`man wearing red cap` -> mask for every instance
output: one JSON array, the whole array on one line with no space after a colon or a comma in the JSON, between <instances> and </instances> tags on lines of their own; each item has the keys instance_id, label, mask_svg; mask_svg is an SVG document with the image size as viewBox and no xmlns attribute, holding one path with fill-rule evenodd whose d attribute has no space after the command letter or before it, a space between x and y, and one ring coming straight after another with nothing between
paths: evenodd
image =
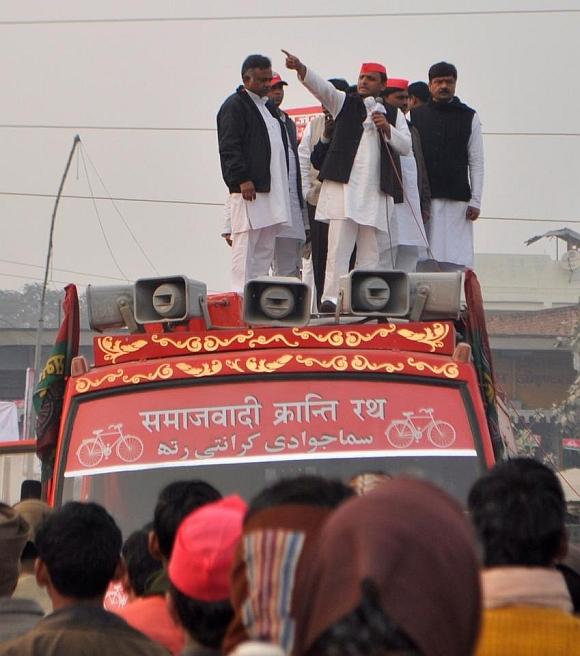
<instances>
[{"instance_id":1,"label":"man wearing red cap","mask_svg":"<svg viewBox=\"0 0 580 656\"><path fill-rule=\"evenodd\" d=\"M429 216L430 193L419 133L409 124L412 141L412 150L410 155L400 157L404 196L404 202L394 206L394 222L396 226L392 240L384 240L384 245L380 253L381 268L392 268L408 272L416 271L418 260L425 259L429 248L424 225ZM400 78L389 78L382 95L386 103L406 113L409 98L408 93L408 80ZM391 257L391 262L385 261L388 253Z\"/></svg>"},{"instance_id":2,"label":"man wearing red cap","mask_svg":"<svg viewBox=\"0 0 580 656\"><path fill-rule=\"evenodd\" d=\"M170 611L178 623L182 625L187 635L187 643L182 656L219 656L223 639L233 615L233 609L230 602L230 574L237 546L242 534L243 519L247 508L245 503L237 494L206 505L194 511L185 518L179 527L170 560L168 572L170 581L170 587L168 600Z\"/></svg>"},{"instance_id":3,"label":"man wearing red cap","mask_svg":"<svg viewBox=\"0 0 580 656\"><path fill-rule=\"evenodd\" d=\"M302 192L301 172L298 163L298 143L296 127L289 115L280 108L284 98L284 87L288 84L274 71L268 96L275 108L280 119L286 128L288 139L288 170L290 197L291 223L281 228L276 237L274 257L272 267L274 275L300 277L302 254L306 237L305 228L305 219L304 202Z\"/></svg>"},{"instance_id":4,"label":"man wearing red cap","mask_svg":"<svg viewBox=\"0 0 580 656\"><path fill-rule=\"evenodd\" d=\"M398 156L409 154L411 146L411 138L403 113L393 108L385 108L375 100L383 89L387 79L385 66L377 63L366 63L361 66L356 94L347 94L339 90L304 65L297 57L284 51L287 57L285 66L295 71L307 89L329 110L336 122L333 138L321 168L319 177L323 182L317 208L316 220L329 222L328 255L321 311L332 311L336 306L340 277L348 273L348 265L353 246L357 245L357 269L376 269L379 264L378 232L389 233L392 221L394 201L402 202Z\"/></svg>"}]
</instances>

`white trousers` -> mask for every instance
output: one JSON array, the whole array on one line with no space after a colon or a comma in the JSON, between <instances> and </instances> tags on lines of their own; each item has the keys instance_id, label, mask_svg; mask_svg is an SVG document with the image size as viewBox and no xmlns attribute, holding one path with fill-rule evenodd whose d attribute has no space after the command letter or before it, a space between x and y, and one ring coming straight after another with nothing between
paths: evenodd
<instances>
[{"instance_id":1,"label":"white trousers","mask_svg":"<svg viewBox=\"0 0 580 656\"><path fill-rule=\"evenodd\" d=\"M274 255L276 236L279 230L279 226L275 225L232 234L232 289L239 293L243 293L246 282L252 279L269 275L270 268Z\"/></svg>"},{"instance_id":2,"label":"white trousers","mask_svg":"<svg viewBox=\"0 0 580 656\"><path fill-rule=\"evenodd\" d=\"M379 252L377 235L379 231L375 227L358 224L350 219L329 220L328 249L324 290L321 301L328 300L337 303L340 276L348 274L350 257L356 243L357 249L356 268L363 269L376 270L379 262Z\"/></svg>"},{"instance_id":3,"label":"white trousers","mask_svg":"<svg viewBox=\"0 0 580 656\"><path fill-rule=\"evenodd\" d=\"M274 257L272 263L272 272L274 276L287 276L300 278L302 254L304 244L304 240L286 237L276 237L275 244Z\"/></svg>"},{"instance_id":4,"label":"white trousers","mask_svg":"<svg viewBox=\"0 0 580 656\"><path fill-rule=\"evenodd\" d=\"M397 249L395 270L409 272L415 272L417 268L417 264L419 259L419 246L404 245L400 245Z\"/></svg>"}]
</instances>

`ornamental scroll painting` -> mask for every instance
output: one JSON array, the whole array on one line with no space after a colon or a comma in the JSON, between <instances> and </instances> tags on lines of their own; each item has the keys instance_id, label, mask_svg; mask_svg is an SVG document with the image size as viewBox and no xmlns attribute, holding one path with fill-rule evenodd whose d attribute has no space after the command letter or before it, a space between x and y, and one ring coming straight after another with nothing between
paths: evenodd
<instances>
[{"instance_id":1,"label":"ornamental scroll painting","mask_svg":"<svg viewBox=\"0 0 580 656\"><path fill-rule=\"evenodd\" d=\"M163 388L124 394L122 404L115 395L85 401L79 405L68 452L67 475L185 465L203 465L286 460L414 455L475 455L473 438L460 392L456 389L434 385L362 380L304 380L272 381L265 385L235 383L221 384L217 395L214 385L195 386L195 393L187 387Z\"/></svg>"}]
</instances>

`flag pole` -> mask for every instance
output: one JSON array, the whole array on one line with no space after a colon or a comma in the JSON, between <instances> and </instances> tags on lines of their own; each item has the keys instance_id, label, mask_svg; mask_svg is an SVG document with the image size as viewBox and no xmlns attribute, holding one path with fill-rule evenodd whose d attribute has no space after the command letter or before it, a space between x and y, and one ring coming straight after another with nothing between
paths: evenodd
<instances>
[{"instance_id":1,"label":"flag pole","mask_svg":"<svg viewBox=\"0 0 580 656\"><path fill-rule=\"evenodd\" d=\"M60 184L52 213L44 278L41 296L34 357L34 372L35 384L37 384L39 379L42 343L42 336L44 325L44 315L46 295L53 245L53 236L57 211L64 186L76 148L80 141L80 135L76 134L74 140Z\"/></svg>"}]
</instances>

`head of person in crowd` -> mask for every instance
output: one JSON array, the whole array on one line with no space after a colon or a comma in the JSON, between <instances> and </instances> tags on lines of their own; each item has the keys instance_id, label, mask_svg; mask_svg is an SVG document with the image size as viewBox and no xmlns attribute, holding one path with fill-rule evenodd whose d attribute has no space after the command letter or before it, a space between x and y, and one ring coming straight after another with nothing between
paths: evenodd
<instances>
[{"instance_id":1,"label":"head of person in crowd","mask_svg":"<svg viewBox=\"0 0 580 656\"><path fill-rule=\"evenodd\" d=\"M486 568L505 566L551 567L560 559L565 557L567 549L567 535L565 527L565 500L561 485L557 477L551 469L539 462L530 458L516 458L496 465L493 469L478 480L471 489L468 499L470 514L483 550L483 562Z\"/></svg>"},{"instance_id":2,"label":"head of person in crowd","mask_svg":"<svg viewBox=\"0 0 580 656\"><path fill-rule=\"evenodd\" d=\"M159 560L153 558L149 550L149 535L152 525L150 524L142 528L131 533L125 541L122 548L122 554L125 564L125 574L123 578L123 587L130 601L138 597L142 597L146 590L146 585L151 576L160 570L162 566Z\"/></svg>"},{"instance_id":3,"label":"head of person in crowd","mask_svg":"<svg viewBox=\"0 0 580 656\"><path fill-rule=\"evenodd\" d=\"M27 499L41 499L42 493L42 486L41 482L36 480L31 479L27 479L21 482L21 489L20 500L23 501Z\"/></svg>"},{"instance_id":4,"label":"head of person in crowd","mask_svg":"<svg viewBox=\"0 0 580 656\"><path fill-rule=\"evenodd\" d=\"M0 597L11 597L16 587L20 572L20 559L25 546L29 538L29 526L25 519L14 509L0 502Z\"/></svg>"},{"instance_id":5,"label":"head of person in crowd","mask_svg":"<svg viewBox=\"0 0 580 656\"><path fill-rule=\"evenodd\" d=\"M38 553L36 564L36 575L39 585L47 587L54 609L74 605L80 603L101 606L110 581L120 573L120 555L122 543L121 531L112 517L102 506L92 503L68 502L60 509L49 515L37 530L35 543Z\"/></svg>"},{"instance_id":6,"label":"head of person in crowd","mask_svg":"<svg viewBox=\"0 0 580 656\"><path fill-rule=\"evenodd\" d=\"M284 99L284 86L288 85L287 81L282 80L281 76L277 73L273 72L269 91L268 96L271 102L278 108L280 107Z\"/></svg>"},{"instance_id":7,"label":"head of person in crowd","mask_svg":"<svg viewBox=\"0 0 580 656\"><path fill-rule=\"evenodd\" d=\"M184 518L191 512L207 503L221 499L221 495L212 485L200 480L193 480L189 481L177 481L168 485L160 492L154 512L153 523L153 528L149 536L149 548L152 555L165 564L169 561L178 527Z\"/></svg>"},{"instance_id":8,"label":"head of person in crowd","mask_svg":"<svg viewBox=\"0 0 580 656\"><path fill-rule=\"evenodd\" d=\"M53 510L50 507L46 502L34 497L29 497L13 506L18 513L29 524L29 536L22 555L23 568L31 569L34 561L37 556L37 550L35 544L35 537L37 529Z\"/></svg>"},{"instance_id":9,"label":"head of person in crowd","mask_svg":"<svg viewBox=\"0 0 580 656\"><path fill-rule=\"evenodd\" d=\"M408 85L408 109L410 110L421 106L428 103L431 97L428 84L422 81L417 81Z\"/></svg>"},{"instance_id":10,"label":"head of person in crowd","mask_svg":"<svg viewBox=\"0 0 580 656\"><path fill-rule=\"evenodd\" d=\"M192 643L203 648L219 651L227 628L233 615L230 599L230 572L238 543L242 533L242 525L247 506L239 496L234 495L207 504L187 515L178 529L168 571L170 581L169 600L170 609L176 620L183 627Z\"/></svg>"},{"instance_id":11,"label":"head of person in crowd","mask_svg":"<svg viewBox=\"0 0 580 656\"><path fill-rule=\"evenodd\" d=\"M357 91L363 98L368 97L376 97L380 95L385 86L387 79L387 73L384 65L376 62L368 62L362 64L359 74L357 85Z\"/></svg>"},{"instance_id":12,"label":"head of person in crowd","mask_svg":"<svg viewBox=\"0 0 580 656\"><path fill-rule=\"evenodd\" d=\"M247 56L242 65L241 74L244 87L248 90L261 97L267 96L269 92L273 75L270 58L257 54Z\"/></svg>"},{"instance_id":13,"label":"head of person in crowd","mask_svg":"<svg viewBox=\"0 0 580 656\"><path fill-rule=\"evenodd\" d=\"M364 472L356 475L351 478L348 484L353 490L357 496L362 496L368 494L393 477L391 475L383 472L378 471L376 472Z\"/></svg>"},{"instance_id":14,"label":"head of person in crowd","mask_svg":"<svg viewBox=\"0 0 580 656\"><path fill-rule=\"evenodd\" d=\"M330 516L319 533L314 551L304 576L297 582L297 592L304 601L298 628L303 640L301 652L310 656L356 656L398 653L426 656L462 656L473 653L479 630L481 607L479 567L473 531L459 504L439 488L428 482L405 477L398 477L384 483L371 493L347 501Z\"/></svg>"},{"instance_id":15,"label":"head of person in crowd","mask_svg":"<svg viewBox=\"0 0 580 656\"><path fill-rule=\"evenodd\" d=\"M457 70L455 66L447 62L442 61L432 65L429 70L429 90L432 98L435 103L447 103L452 101L455 95L456 84L457 80Z\"/></svg>"},{"instance_id":16,"label":"head of person in crowd","mask_svg":"<svg viewBox=\"0 0 580 656\"><path fill-rule=\"evenodd\" d=\"M404 113L406 113L408 109L408 102L409 98L408 93L408 80L399 78L388 78L386 86L381 95L388 104L399 109Z\"/></svg>"},{"instance_id":17,"label":"head of person in crowd","mask_svg":"<svg viewBox=\"0 0 580 656\"><path fill-rule=\"evenodd\" d=\"M223 646L223 653L241 655L250 642L270 645L286 654L297 653L296 613L305 600L295 594L295 581L309 559L316 534L333 509L353 496L353 491L343 483L316 476L301 476L293 479L284 479L264 489L251 502L244 522L242 539L238 546L232 571L232 584L231 597L235 615L226 635Z\"/></svg>"}]
</instances>

